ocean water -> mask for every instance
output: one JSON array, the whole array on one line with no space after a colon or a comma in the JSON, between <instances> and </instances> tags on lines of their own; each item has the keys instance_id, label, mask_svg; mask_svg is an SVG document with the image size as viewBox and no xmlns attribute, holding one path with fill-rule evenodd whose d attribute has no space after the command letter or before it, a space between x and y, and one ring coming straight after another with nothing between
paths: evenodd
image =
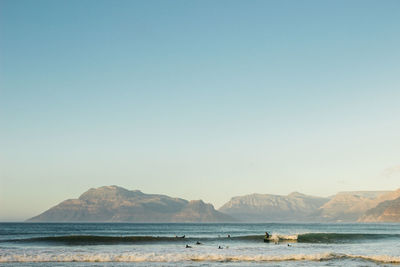
<instances>
[{"instance_id":1,"label":"ocean water","mask_svg":"<svg viewBox=\"0 0 400 267\"><path fill-rule=\"evenodd\" d=\"M400 265L400 224L287 224L279 223L257 224L179 224L89 223L0 223L0 266L7 266L207 266L378 266L393 266ZM263 240L265 230L272 234L272 240L266 244Z\"/></svg>"}]
</instances>

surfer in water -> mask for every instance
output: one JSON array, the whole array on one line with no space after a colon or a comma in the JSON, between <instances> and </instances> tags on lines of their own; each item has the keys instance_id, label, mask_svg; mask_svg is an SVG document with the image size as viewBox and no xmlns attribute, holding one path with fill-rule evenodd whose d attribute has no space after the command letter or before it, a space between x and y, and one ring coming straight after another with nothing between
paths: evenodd
<instances>
[{"instance_id":1,"label":"surfer in water","mask_svg":"<svg viewBox=\"0 0 400 267\"><path fill-rule=\"evenodd\" d=\"M269 238L271 237L269 233L267 232L265 232L264 242L269 242L270 241Z\"/></svg>"}]
</instances>

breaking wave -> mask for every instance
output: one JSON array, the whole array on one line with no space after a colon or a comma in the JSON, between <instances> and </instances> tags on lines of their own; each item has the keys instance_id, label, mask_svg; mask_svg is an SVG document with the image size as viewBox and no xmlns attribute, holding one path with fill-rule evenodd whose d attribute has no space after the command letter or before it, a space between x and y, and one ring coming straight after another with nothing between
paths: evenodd
<instances>
[{"instance_id":1,"label":"breaking wave","mask_svg":"<svg viewBox=\"0 0 400 267\"><path fill-rule=\"evenodd\" d=\"M38 243L36 242L46 243L74 245L94 245L115 244L156 243L181 243L196 242L198 241L203 242L226 241L255 242L263 242L265 236L261 235L235 236L236 237L182 237L148 236L107 236L85 235L68 235L66 236L51 236L20 239L12 239L0 241L1 242L30 243ZM297 240L297 235L288 236L282 235L273 235L273 240Z\"/></svg>"},{"instance_id":2,"label":"breaking wave","mask_svg":"<svg viewBox=\"0 0 400 267\"><path fill-rule=\"evenodd\" d=\"M2 240L0 242L31 243L47 243L73 245L103 245L124 244L169 243L182 243L195 242L199 241L204 243L209 242L221 241L228 242L232 241L245 242L264 242L264 235L253 235L229 237L184 237L132 236L107 236L85 235L68 235L66 236L55 236L39 237L23 239L16 239ZM268 241L273 242L287 242L310 243L344 243L361 242L371 240L394 238L400 238L400 235L396 234L373 234L351 233L307 233L305 234L283 235L277 234L273 234Z\"/></svg>"},{"instance_id":3,"label":"breaking wave","mask_svg":"<svg viewBox=\"0 0 400 267\"><path fill-rule=\"evenodd\" d=\"M6 263L19 262L174 262L197 261L222 262L271 262L294 261L325 261L349 259L356 259L381 263L400 263L400 257L389 256L385 255L357 255L333 253L313 254L276 255L238 255L216 254L177 254L159 254L155 253L141 254L128 253L120 254L110 254L100 253L98 254L61 254L57 255L51 254L43 254L29 255L23 254L15 255L6 255L0 256L0 262Z\"/></svg>"}]
</instances>

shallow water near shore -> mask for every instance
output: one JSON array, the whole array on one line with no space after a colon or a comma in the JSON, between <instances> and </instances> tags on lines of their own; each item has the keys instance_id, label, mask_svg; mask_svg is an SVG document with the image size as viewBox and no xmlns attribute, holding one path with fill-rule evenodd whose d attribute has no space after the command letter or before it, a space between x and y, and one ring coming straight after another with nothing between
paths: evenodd
<instances>
[{"instance_id":1,"label":"shallow water near shore","mask_svg":"<svg viewBox=\"0 0 400 267\"><path fill-rule=\"evenodd\" d=\"M0 265L5 266L169 266L344 266L389 266L400 265L400 224L286 224L282 223L254 224L239 223L231 224L146 224L124 223L0 223ZM263 237L266 230L272 235L270 242L264 242Z\"/></svg>"}]
</instances>

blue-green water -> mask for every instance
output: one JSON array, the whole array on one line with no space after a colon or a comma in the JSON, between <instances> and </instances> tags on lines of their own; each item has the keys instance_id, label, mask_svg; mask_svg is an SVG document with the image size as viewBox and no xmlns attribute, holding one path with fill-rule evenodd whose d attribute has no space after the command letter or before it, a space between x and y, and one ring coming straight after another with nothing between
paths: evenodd
<instances>
[{"instance_id":1,"label":"blue-green water","mask_svg":"<svg viewBox=\"0 0 400 267\"><path fill-rule=\"evenodd\" d=\"M367 266L400 265L400 224L233 224L145 224L111 223L0 223L0 264L6 266L173 266L344 266ZM266 243L263 239L265 230L272 234L272 240Z\"/></svg>"}]
</instances>

